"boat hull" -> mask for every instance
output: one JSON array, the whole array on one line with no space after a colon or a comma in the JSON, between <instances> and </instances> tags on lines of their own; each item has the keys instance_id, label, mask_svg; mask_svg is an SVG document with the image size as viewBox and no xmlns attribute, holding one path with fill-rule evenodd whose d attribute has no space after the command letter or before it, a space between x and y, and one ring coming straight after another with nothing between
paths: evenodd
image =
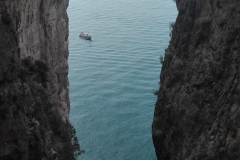
<instances>
[{"instance_id":1,"label":"boat hull","mask_svg":"<svg viewBox=\"0 0 240 160\"><path fill-rule=\"evenodd\" d=\"M91 36L83 35L79 34L81 35L78 36L86 40L91 40Z\"/></svg>"}]
</instances>

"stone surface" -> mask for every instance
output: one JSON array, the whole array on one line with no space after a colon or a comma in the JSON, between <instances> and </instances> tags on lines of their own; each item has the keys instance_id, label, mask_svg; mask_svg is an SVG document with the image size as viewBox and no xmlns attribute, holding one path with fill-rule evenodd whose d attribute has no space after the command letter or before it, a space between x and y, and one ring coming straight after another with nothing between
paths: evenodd
<instances>
[{"instance_id":1,"label":"stone surface","mask_svg":"<svg viewBox=\"0 0 240 160\"><path fill-rule=\"evenodd\" d=\"M55 0L44 1L42 0L38 1L24 0L14 0L10 1L4 1L0 3L5 3L5 9L6 13L10 15L14 24L14 28L16 29L18 40L18 51L20 55L21 59L31 56L35 60L40 60L46 63L49 68L48 79L47 92L51 98L52 103L62 115L64 119L68 119L69 109L69 99L68 95L69 91L68 86L68 62L67 64L68 56L68 17L66 12L68 5L68 0L61 0L63 1Z\"/></svg>"},{"instance_id":2,"label":"stone surface","mask_svg":"<svg viewBox=\"0 0 240 160\"><path fill-rule=\"evenodd\" d=\"M41 1L21 0L0 0L0 68L0 145L0 160L63 160L74 160L76 156L81 153L80 147L75 136L75 131L68 120L69 111L68 68L68 18L66 12L68 4L68 0L59 1L57 0Z\"/></svg>"},{"instance_id":3,"label":"stone surface","mask_svg":"<svg viewBox=\"0 0 240 160\"><path fill-rule=\"evenodd\" d=\"M173 29L170 43L166 51L160 78L160 88L155 108L152 130L153 141L158 159L161 160L195 160L199 159L210 160L236 160L240 158L240 152L239 148L240 144L240 128L239 113L240 103L239 99L240 95L240 70L239 66L240 62L240 20L240 2L236 0L176 0L177 8L179 12L176 22Z\"/></svg>"}]
</instances>

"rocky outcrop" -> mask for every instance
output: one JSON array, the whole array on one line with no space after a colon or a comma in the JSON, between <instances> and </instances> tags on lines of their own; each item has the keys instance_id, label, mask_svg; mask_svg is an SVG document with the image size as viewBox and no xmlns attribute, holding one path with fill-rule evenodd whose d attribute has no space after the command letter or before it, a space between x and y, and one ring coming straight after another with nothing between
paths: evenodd
<instances>
[{"instance_id":1,"label":"rocky outcrop","mask_svg":"<svg viewBox=\"0 0 240 160\"><path fill-rule=\"evenodd\" d=\"M12 18L13 23L18 39L18 46L20 58L23 59L29 56L36 60L40 60L47 64L49 68L48 78L47 93L51 96L51 100L55 108L57 108L59 112L63 116L64 120L68 118L69 111L68 84L68 66L67 62L68 54L68 19L66 11L68 6L68 0L58 1L54 0L46 1L37 1L37 2L29 0L15 0L11 1L2 1L5 5L4 11Z\"/></svg>"},{"instance_id":2,"label":"rocky outcrop","mask_svg":"<svg viewBox=\"0 0 240 160\"><path fill-rule=\"evenodd\" d=\"M79 145L75 136L75 131L68 120L69 109L68 80L68 66L67 62L68 56L68 18L66 12L68 4L68 0L59 1L53 0L46 1L14 0L9 1L5 0L0 0L0 67L1 65L0 75L0 160L25 160L29 159L40 160L71 160L81 153Z\"/></svg>"},{"instance_id":3,"label":"rocky outcrop","mask_svg":"<svg viewBox=\"0 0 240 160\"><path fill-rule=\"evenodd\" d=\"M240 158L240 153L239 149L240 143L240 103L239 99L240 95L240 70L239 66L240 62L240 22L239 20L240 14L239 10L240 4L239 0L176 0L177 8L179 12L176 22L173 28L171 40L169 45L166 51L160 78L160 88L155 108L152 130L153 141L158 159L161 160L191 160L195 159L214 160L236 160Z\"/></svg>"}]
</instances>

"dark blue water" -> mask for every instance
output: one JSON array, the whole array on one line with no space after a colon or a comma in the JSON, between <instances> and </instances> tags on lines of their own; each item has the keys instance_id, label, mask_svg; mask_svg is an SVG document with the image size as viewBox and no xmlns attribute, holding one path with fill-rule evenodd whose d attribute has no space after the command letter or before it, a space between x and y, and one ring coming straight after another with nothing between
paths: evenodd
<instances>
[{"instance_id":1,"label":"dark blue water","mask_svg":"<svg viewBox=\"0 0 240 160\"><path fill-rule=\"evenodd\" d=\"M70 23L69 48L70 52L69 59L69 70L70 92L71 109L70 118L71 122L76 129L78 138L82 149L87 152L78 158L84 160L156 160L154 149L151 137L151 126L156 98L153 94L153 90L158 89L158 84L161 67L159 62L159 58L163 53L169 42L169 23L174 22L177 14L175 3L171 0L83 0L70 0L68 11ZM79 38L78 36L81 31L88 32L93 36L91 41L87 41Z\"/></svg>"}]
</instances>

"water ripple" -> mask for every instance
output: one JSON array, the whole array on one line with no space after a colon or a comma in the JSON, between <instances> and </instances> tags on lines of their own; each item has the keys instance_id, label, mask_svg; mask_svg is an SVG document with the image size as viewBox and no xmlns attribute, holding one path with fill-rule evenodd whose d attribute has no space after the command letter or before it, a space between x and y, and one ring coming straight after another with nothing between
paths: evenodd
<instances>
[{"instance_id":1,"label":"water ripple","mask_svg":"<svg viewBox=\"0 0 240 160\"><path fill-rule=\"evenodd\" d=\"M151 138L151 125L156 97L152 94L153 90L158 88L160 68L159 58L163 53L168 44L169 38L169 23L174 21L176 16L176 10L174 2L170 0L103 0L99 1L89 0L71 0L68 10L69 18L69 48L70 52L69 59L69 69L70 91L71 110L70 119L77 131L77 135L81 145L81 147L87 152L79 158L83 160L131 160L135 159L140 160L156 160ZM86 41L78 37L80 31L92 33L92 41Z\"/></svg>"}]
</instances>

